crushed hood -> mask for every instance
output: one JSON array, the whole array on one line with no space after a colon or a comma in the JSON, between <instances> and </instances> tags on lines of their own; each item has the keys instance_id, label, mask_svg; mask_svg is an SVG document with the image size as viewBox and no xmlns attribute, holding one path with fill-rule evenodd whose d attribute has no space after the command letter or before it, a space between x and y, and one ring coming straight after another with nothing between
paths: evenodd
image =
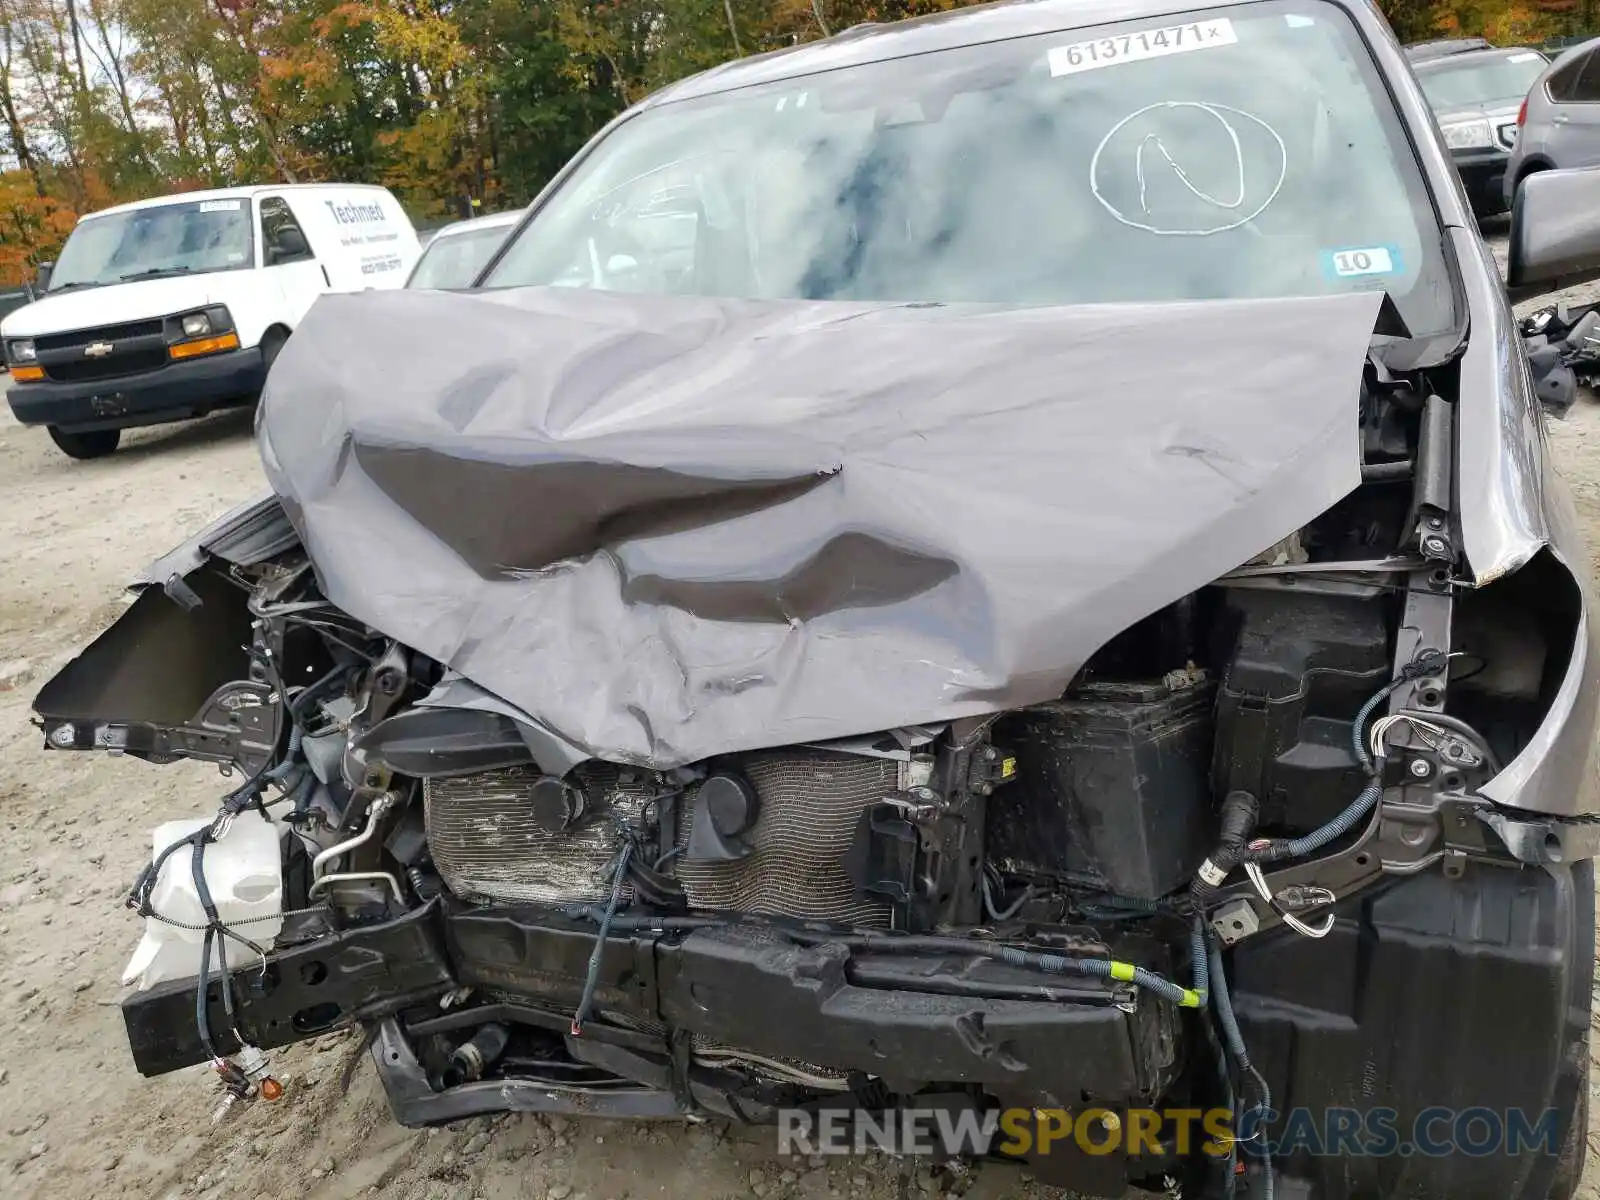
<instances>
[{"instance_id":1,"label":"crushed hood","mask_svg":"<svg viewBox=\"0 0 1600 1200\"><path fill-rule=\"evenodd\" d=\"M962 306L740 301L529 289L468 295L401 291L321 298L277 361L257 420L263 463L333 603L460 673L437 701L518 713L585 755L666 768L741 749L808 742L1001 710L1058 696L1087 658L1117 632L1279 541L1358 486L1358 385L1380 296L1007 310Z\"/></svg>"}]
</instances>

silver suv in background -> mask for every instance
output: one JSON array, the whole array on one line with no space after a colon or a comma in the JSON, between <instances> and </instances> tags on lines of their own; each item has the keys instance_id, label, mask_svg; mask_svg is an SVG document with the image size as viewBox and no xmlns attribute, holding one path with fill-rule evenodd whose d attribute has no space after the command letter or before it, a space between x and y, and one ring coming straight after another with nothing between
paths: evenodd
<instances>
[{"instance_id":1,"label":"silver suv in background","mask_svg":"<svg viewBox=\"0 0 1600 1200\"><path fill-rule=\"evenodd\" d=\"M523 216L523 210L519 209L456 222L433 232L405 285L409 289L455 289L468 287L497 250L509 232Z\"/></svg>"},{"instance_id":2,"label":"silver suv in background","mask_svg":"<svg viewBox=\"0 0 1600 1200\"><path fill-rule=\"evenodd\" d=\"M1503 200L1508 209L1518 186L1529 175L1542 170L1600 165L1600 38L1589 40L1562 53L1530 87L1517 118L1518 130L1503 181Z\"/></svg>"},{"instance_id":3,"label":"silver suv in background","mask_svg":"<svg viewBox=\"0 0 1600 1200\"><path fill-rule=\"evenodd\" d=\"M1549 61L1537 50L1525 47L1495 48L1484 46L1438 55L1419 55L1416 48L1408 48L1414 71L1435 116L1476 216L1495 215L1510 208L1502 187L1510 156L1516 142L1518 107Z\"/></svg>"}]
</instances>

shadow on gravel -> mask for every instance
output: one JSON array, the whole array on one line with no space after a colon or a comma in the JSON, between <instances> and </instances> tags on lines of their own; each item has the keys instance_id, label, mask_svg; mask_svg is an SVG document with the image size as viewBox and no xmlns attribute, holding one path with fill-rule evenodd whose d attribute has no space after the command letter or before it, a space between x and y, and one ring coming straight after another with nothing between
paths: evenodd
<instances>
[{"instance_id":1,"label":"shadow on gravel","mask_svg":"<svg viewBox=\"0 0 1600 1200\"><path fill-rule=\"evenodd\" d=\"M104 461L111 462L121 459L198 448L214 443L252 436L255 408L251 405L219 412L199 419L168 425L125 431L123 441L117 452Z\"/></svg>"},{"instance_id":2,"label":"shadow on gravel","mask_svg":"<svg viewBox=\"0 0 1600 1200\"><path fill-rule=\"evenodd\" d=\"M1478 224L1481 235L1486 238L1508 235L1510 224L1510 213L1491 216L1483 216L1478 218Z\"/></svg>"}]
</instances>

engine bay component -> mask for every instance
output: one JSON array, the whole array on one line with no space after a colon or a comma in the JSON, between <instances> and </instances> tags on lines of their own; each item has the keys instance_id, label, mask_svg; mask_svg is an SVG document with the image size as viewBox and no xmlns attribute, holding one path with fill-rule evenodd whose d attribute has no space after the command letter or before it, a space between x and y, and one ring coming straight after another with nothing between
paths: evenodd
<instances>
[{"instance_id":1,"label":"engine bay component","mask_svg":"<svg viewBox=\"0 0 1600 1200\"><path fill-rule=\"evenodd\" d=\"M1211 752L1213 686L1201 672L1179 672L1168 679L1143 682L1092 682L1072 689L1062 701L1031 707L1001 721L995 736L1017 749L1017 784L996 794L989 804L987 840L991 859L1005 871L1053 876L1078 886L1152 900L1182 887L1203 858L1210 839L1207 770Z\"/></svg>"},{"instance_id":2,"label":"engine bay component","mask_svg":"<svg viewBox=\"0 0 1600 1200\"><path fill-rule=\"evenodd\" d=\"M534 780L529 789L529 801L535 822L550 834L561 833L581 820L585 812L584 794L580 789L556 777L546 775Z\"/></svg>"},{"instance_id":3,"label":"engine bay component","mask_svg":"<svg viewBox=\"0 0 1600 1200\"><path fill-rule=\"evenodd\" d=\"M640 776L616 772L596 774L593 804L572 798L573 786L528 767L514 767L480 774L426 779L424 786L427 836L434 866L450 891L465 898L484 901L604 900L611 892L607 868L618 853L620 830L638 819L656 790Z\"/></svg>"},{"instance_id":4,"label":"engine bay component","mask_svg":"<svg viewBox=\"0 0 1600 1200\"><path fill-rule=\"evenodd\" d=\"M1474 725L1446 710L1454 660L1449 589L1421 559L1375 560L1334 581L1315 578L1306 551L1277 554L1140 622L1107 644L1060 699L978 719L890 730L829 743L737 752L666 771L583 758L559 774L541 765L515 717L435 711L414 702L437 691L442 670L327 605L306 572L266 570L247 602L261 615L252 654L298 682L279 688L285 734L275 753L172 849L222 856L235 830L267 826L253 809L281 812L281 930L253 969L219 958L218 977L157 983L124 1008L141 1071L211 1060L233 1102L258 1093L245 1067L257 1052L354 1020L376 1028L392 1105L402 1120L424 1123L507 1109L640 1115L698 1111L752 1120L828 1095L887 1110L941 1096L974 1109L1048 1106L1064 1095L1117 1112L1149 1103L1220 1103L1246 1115L1274 1109L1280 1081L1256 1065L1255 1027L1235 1008L1227 956L1283 938L1337 946L1348 901L1440 864L1448 879L1512 865L1471 790L1499 761ZM1480 688L1501 724L1537 705L1555 622L1537 638L1500 637L1491 607L1459 625L1492 653L1533 658L1483 674ZM1087 1171L1035 1159L1041 1177L1112 1196L1153 1169L1200 1170L1168 1154L1158 1164L1120 1155ZM1191 1037L1184 1010L1206 1008L1220 1033L1215 1046ZM194 921L212 947L231 934L219 911ZM309 638L289 618L316 613Z\"/></svg>"},{"instance_id":5,"label":"engine bay component","mask_svg":"<svg viewBox=\"0 0 1600 1200\"><path fill-rule=\"evenodd\" d=\"M1370 598L1226 589L1223 628L1233 632L1217 696L1212 779L1216 796L1244 790L1260 802L1259 824L1265 829L1305 832L1334 817L1365 784L1365 774L1351 751L1352 723L1359 707L1387 681L1392 666L1382 605Z\"/></svg>"},{"instance_id":6,"label":"engine bay component","mask_svg":"<svg viewBox=\"0 0 1600 1200\"><path fill-rule=\"evenodd\" d=\"M751 853L753 848L739 840L755 823L760 811L760 798L754 784L741 774L720 770L702 782L694 792L693 809L689 819L690 832L685 857L686 862L734 861Z\"/></svg>"},{"instance_id":7,"label":"engine bay component","mask_svg":"<svg viewBox=\"0 0 1600 1200\"><path fill-rule=\"evenodd\" d=\"M860 895L844 864L858 825L869 808L899 792L905 765L894 760L797 748L788 751L755 753L739 759L740 772L754 795L757 817L739 836L746 852L733 858L710 860L694 855L699 821L714 821L714 807L698 803L698 789L691 789L684 806L690 815L677 836L684 853L674 863L674 870L693 909L789 916L882 928L890 923L890 905L882 900ZM737 802L718 798L717 803L733 810ZM700 787L716 784L714 775Z\"/></svg>"},{"instance_id":8,"label":"engine bay component","mask_svg":"<svg viewBox=\"0 0 1600 1200\"><path fill-rule=\"evenodd\" d=\"M252 942L270 948L282 924L283 890L280 839L283 827L252 814L231 823L204 851L202 873L219 920L247 929ZM193 978L198 972L204 947L205 904L196 883L194 855L180 851L162 860L148 891L149 915L144 935L124 971L123 982L144 990L169 980ZM170 846L211 826L212 818L202 817L164 823L153 832L152 868ZM221 949L231 967L247 964L253 952L245 942L228 939Z\"/></svg>"},{"instance_id":9,"label":"engine bay component","mask_svg":"<svg viewBox=\"0 0 1600 1200\"><path fill-rule=\"evenodd\" d=\"M487 1068L496 1062L504 1052L510 1037L509 1031L503 1024L491 1023L484 1026L452 1052L448 1064L439 1081L441 1090L480 1080Z\"/></svg>"}]
</instances>

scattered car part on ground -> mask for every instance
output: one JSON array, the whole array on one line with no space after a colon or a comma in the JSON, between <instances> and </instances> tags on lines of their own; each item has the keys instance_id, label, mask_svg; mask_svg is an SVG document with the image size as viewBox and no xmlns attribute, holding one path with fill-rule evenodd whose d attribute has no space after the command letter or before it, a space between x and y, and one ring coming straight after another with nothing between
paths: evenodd
<instances>
[{"instance_id":1,"label":"scattered car part on ground","mask_svg":"<svg viewBox=\"0 0 1600 1200\"><path fill-rule=\"evenodd\" d=\"M1520 328L1529 351L1529 361L1536 388L1548 409L1557 415L1564 415L1576 399L1579 384L1593 391L1600 387L1600 304L1586 304L1577 306L1560 305L1538 310L1520 322Z\"/></svg>"},{"instance_id":2,"label":"scattered car part on ground","mask_svg":"<svg viewBox=\"0 0 1600 1200\"><path fill-rule=\"evenodd\" d=\"M1414 61L1414 70L1439 123L1441 132L1476 215L1494 216L1507 210L1504 181L1510 156L1517 139L1519 111L1528 91L1549 63L1539 50L1524 47L1498 48L1484 47Z\"/></svg>"},{"instance_id":3,"label":"scattered car part on ground","mask_svg":"<svg viewBox=\"0 0 1600 1200\"><path fill-rule=\"evenodd\" d=\"M369 185L301 184L234 188L157 197L83 216L46 274L35 302L0 320L0 341L13 368L8 402L19 423L45 426L58 447L74 459L98 458L115 450L125 429L189 419L222 408L254 402L279 351L317 297L326 293L401 287L417 255L417 238L399 202L385 189Z\"/></svg>"},{"instance_id":4,"label":"scattered car part on ground","mask_svg":"<svg viewBox=\"0 0 1600 1200\"><path fill-rule=\"evenodd\" d=\"M257 435L272 489L149 567L133 605L36 696L47 748L217 762L236 779L211 822L154 854L128 905L159 924L163 885L205 913L195 975L132 993L122 1007L136 1066L148 1075L210 1061L237 1107L268 1090L270 1050L346 1023L362 1025L397 1119L420 1126L496 1111L771 1121L797 1109L1093 1112L1113 1136L1144 1109L1321 1112L1356 1099L1408 1123L1439 1106L1552 1116L1550 1154L1257 1154L1283 1122L1209 1156L1168 1137L1094 1153L1022 1153L1042 1182L1111 1197L1137 1182L1196 1197L1267 1195L1569 1198L1582 1171L1594 930L1596 636L1564 484L1545 465L1540 397L1506 299L1600 273L1600 179L1550 171L1518 194L1506 284L1477 234L1421 91L1376 11L1326 0L1270 0L1191 12L1043 0L868 32L716 69L625 113L565 170L467 294L330 297L287 348L265 394ZM280 845L281 928L269 947L223 919L206 861L243 823L269 821Z\"/></svg>"}]
</instances>

